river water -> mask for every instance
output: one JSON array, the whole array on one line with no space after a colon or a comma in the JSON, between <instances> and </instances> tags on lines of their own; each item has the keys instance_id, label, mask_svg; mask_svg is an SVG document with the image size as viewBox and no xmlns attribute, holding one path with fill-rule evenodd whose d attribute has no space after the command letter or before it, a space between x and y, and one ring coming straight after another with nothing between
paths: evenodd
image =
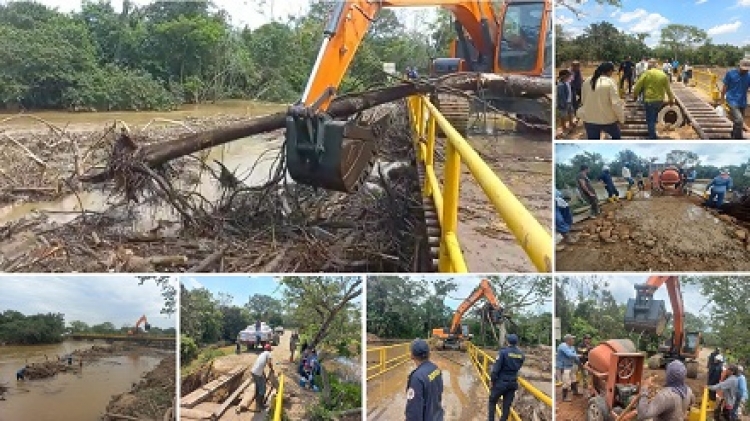
<instances>
[{"instance_id":1,"label":"river water","mask_svg":"<svg viewBox=\"0 0 750 421\"><path fill-rule=\"evenodd\" d=\"M0 401L0 421L98 421L104 412L112 396L129 391L132 384L138 382L143 375L154 368L161 358L141 355L136 351L120 356L108 357L85 363L81 373L62 373L53 378L16 382L15 373L27 362L41 362L45 360L45 354L51 359L77 350L89 348L92 344L103 345L98 342L66 341L59 344L35 346L0 346L0 382L9 388L5 401Z\"/></svg>"}]
</instances>

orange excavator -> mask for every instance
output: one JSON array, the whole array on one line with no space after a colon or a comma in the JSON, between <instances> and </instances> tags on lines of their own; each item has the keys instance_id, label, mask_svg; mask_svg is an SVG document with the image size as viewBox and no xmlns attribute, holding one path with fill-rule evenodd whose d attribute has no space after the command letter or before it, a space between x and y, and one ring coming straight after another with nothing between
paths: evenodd
<instances>
[{"instance_id":1,"label":"orange excavator","mask_svg":"<svg viewBox=\"0 0 750 421\"><path fill-rule=\"evenodd\" d=\"M664 300L655 300L653 295L661 286L666 285L672 308L673 333L658 347L658 353L649 358L648 365L650 369L664 368L667 364L675 360L679 360L686 364L688 378L697 378L698 370L698 358L701 348L701 332L688 332L685 328L685 315L684 304L678 277L674 276L653 276L648 278L647 283L635 285L636 297L628 300L624 321L626 329L639 333L643 333L661 336L664 332L670 317L667 312Z\"/></svg>"},{"instance_id":2,"label":"orange excavator","mask_svg":"<svg viewBox=\"0 0 750 421\"><path fill-rule=\"evenodd\" d=\"M432 337L438 339L440 348L444 349L448 348L453 349L466 350L466 341L470 341L472 336L469 332L468 325L462 325L461 322L465 313L477 303L480 299L485 298L487 302L482 310L482 316L484 320L488 320L492 324L502 326L504 321L507 317L504 313L503 309L494 293L488 280L483 279L480 284L459 306L452 318L450 327L442 328L436 328L432 330ZM500 338L504 338L505 334L501 331Z\"/></svg>"},{"instance_id":3,"label":"orange excavator","mask_svg":"<svg viewBox=\"0 0 750 421\"><path fill-rule=\"evenodd\" d=\"M137 321L133 330L128 330L128 335L135 335L140 333L139 329L142 324L143 324L143 330L147 332L148 331L149 331L151 327L147 320L146 316L142 315Z\"/></svg>"},{"instance_id":4,"label":"orange excavator","mask_svg":"<svg viewBox=\"0 0 750 421\"><path fill-rule=\"evenodd\" d=\"M367 177L373 168L378 130L357 124L356 120L344 121L333 119L327 112L337 93L339 86L367 32L383 7L419 7L434 6L449 10L455 18L458 41L454 45L453 58L436 60L431 67L441 74L463 71L541 75L545 68L551 77L551 0L506 0L498 17L493 7L493 2L478 0L340 0L335 2L333 12L324 30L324 38L309 79L300 100L289 108L286 120L286 164L290 175L296 182L326 189L347 192L354 192ZM465 126L468 121L469 101L463 97L461 101L438 98L439 106L448 120ZM514 100L498 106L508 112L531 114L531 108L516 109Z\"/></svg>"}]
</instances>

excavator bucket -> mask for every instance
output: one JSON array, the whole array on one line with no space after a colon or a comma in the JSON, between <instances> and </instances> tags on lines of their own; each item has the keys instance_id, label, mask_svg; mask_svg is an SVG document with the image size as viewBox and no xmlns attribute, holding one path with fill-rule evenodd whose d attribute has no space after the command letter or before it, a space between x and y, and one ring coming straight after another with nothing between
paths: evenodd
<instances>
[{"instance_id":1,"label":"excavator bucket","mask_svg":"<svg viewBox=\"0 0 750 421\"><path fill-rule=\"evenodd\" d=\"M625 316L625 328L634 332L661 335L665 329L669 318L664 300L653 300L653 292L648 290L648 287L637 285L636 287L637 293L636 298L628 300Z\"/></svg>"},{"instance_id":2,"label":"excavator bucket","mask_svg":"<svg viewBox=\"0 0 750 421\"><path fill-rule=\"evenodd\" d=\"M356 191L372 170L378 133L375 127L361 125L358 121L338 121L324 115L299 117L290 115L286 120L286 164L290 175L298 183L320 188L348 193Z\"/></svg>"}]
</instances>

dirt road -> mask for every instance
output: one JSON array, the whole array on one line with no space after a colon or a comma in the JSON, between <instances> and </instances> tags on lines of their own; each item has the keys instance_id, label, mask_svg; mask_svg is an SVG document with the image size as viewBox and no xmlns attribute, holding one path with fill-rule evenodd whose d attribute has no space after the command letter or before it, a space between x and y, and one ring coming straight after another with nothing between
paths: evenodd
<instances>
[{"instance_id":1,"label":"dirt road","mask_svg":"<svg viewBox=\"0 0 750 421\"><path fill-rule=\"evenodd\" d=\"M657 197L603 205L603 216L595 220L586 220L577 225L579 240L577 244L568 245L556 254L556 269L562 271L742 271L750 270L750 249L747 242L748 234L746 229L735 224L732 218L705 209L700 206L701 199L694 197Z\"/></svg>"},{"instance_id":2,"label":"dirt road","mask_svg":"<svg viewBox=\"0 0 750 421\"><path fill-rule=\"evenodd\" d=\"M273 347L272 354L273 365L276 372L284 375L284 413L291 419L301 419L305 411L305 407L316 399L318 395L308 389L302 390L298 384L296 372L296 364L289 362L290 353L289 348L290 332L285 332L281 338L279 346ZM255 362L261 350L256 351L224 356L214 360L214 371L218 373L226 373L238 366L247 366L248 370L244 379L250 378L249 370ZM232 405L219 420L224 421L259 421L266 420L267 412L254 413L248 412L236 413L237 405ZM221 406L221 403L205 402L196 406L196 409L212 412ZM272 406L273 401L267 403Z\"/></svg>"},{"instance_id":3,"label":"dirt road","mask_svg":"<svg viewBox=\"0 0 750 421\"><path fill-rule=\"evenodd\" d=\"M535 218L550 232L551 222L551 187L552 183L551 164L552 148L548 138L544 139L537 135L531 136L523 136L518 133L496 136L470 136L469 141L485 161ZM498 216L492 204L486 199L486 195L470 174L465 164L462 169L459 215L458 236L469 270L473 272L536 272L535 268L505 223Z\"/></svg>"}]
</instances>

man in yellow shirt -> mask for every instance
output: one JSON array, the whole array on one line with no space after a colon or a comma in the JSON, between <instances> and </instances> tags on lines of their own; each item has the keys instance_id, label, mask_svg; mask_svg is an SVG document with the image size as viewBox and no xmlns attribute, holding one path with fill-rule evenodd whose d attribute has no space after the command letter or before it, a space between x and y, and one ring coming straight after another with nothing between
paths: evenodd
<instances>
[{"instance_id":1,"label":"man in yellow shirt","mask_svg":"<svg viewBox=\"0 0 750 421\"><path fill-rule=\"evenodd\" d=\"M661 70L657 68L657 63L655 59L651 59L648 63L648 69L637 81L634 91L634 96L637 97L642 93L644 94L643 102L646 115L646 121L649 135L649 139L654 140L658 139L656 131L656 124L665 96L669 96L668 105L674 104L674 95L671 89L669 77Z\"/></svg>"}]
</instances>

